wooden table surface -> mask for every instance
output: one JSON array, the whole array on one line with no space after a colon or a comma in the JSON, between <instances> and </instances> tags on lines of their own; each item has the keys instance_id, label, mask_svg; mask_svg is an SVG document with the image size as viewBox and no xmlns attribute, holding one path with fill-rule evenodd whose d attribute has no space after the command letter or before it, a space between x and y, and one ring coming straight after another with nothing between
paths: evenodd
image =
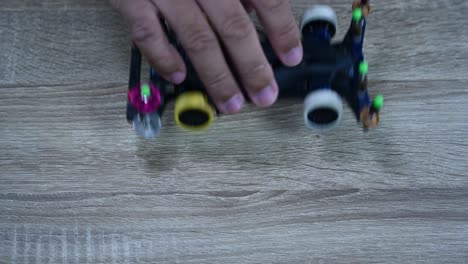
<instances>
[{"instance_id":1,"label":"wooden table surface","mask_svg":"<svg viewBox=\"0 0 468 264\"><path fill-rule=\"evenodd\" d=\"M393 263L468 263L468 17L468 0L439 1L401 0L373 1L373 14L369 17L365 51L370 67L370 89L373 94L382 92L387 100L378 130L364 133L356 124L348 108L342 127L328 134L317 136L305 129L301 120L302 102L280 102L271 109L248 109L241 115L220 118L211 131L201 134L188 134L175 127L170 110L164 119L164 129L161 137L153 141L138 139L125 119L129 50L129 36L122 20L105 1L85 0L1 0L0 5L0 263ZM319 2L333 5L340 19L339 39L343 36L350 18L350 0ZM299 19L306 7L319 1L293 0L294 13Z\"/></svg>"}]
</instances>

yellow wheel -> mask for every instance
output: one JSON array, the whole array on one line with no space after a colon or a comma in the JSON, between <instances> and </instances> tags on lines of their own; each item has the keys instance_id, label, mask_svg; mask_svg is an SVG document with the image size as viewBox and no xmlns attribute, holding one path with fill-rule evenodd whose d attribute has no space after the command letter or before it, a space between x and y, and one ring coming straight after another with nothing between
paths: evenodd
<instances>
[{"instance_id":1,"label":"yellow wheel","mask_svg":"<svg viewBox=\"0 0 468 264\"><path fill-rule=\"evenodd\" d=\"M210 128L214 121L215 117L215 110L213 106L209 104L207 97L202 92L198 91L190 91L182 94L177 97L175 104L175 109L174 113L175 117L175 121L178 126L184 129L191 131L201 131Z\"/></svg>"}]
</instances>

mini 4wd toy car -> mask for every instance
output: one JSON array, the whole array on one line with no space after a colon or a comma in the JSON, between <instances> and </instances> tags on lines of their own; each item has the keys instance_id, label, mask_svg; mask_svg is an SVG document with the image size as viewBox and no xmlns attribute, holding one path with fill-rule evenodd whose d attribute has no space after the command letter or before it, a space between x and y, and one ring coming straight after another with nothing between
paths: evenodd
<instances>
[{"instance_id":1,"label":"mini 4wd toy car","mask_svg":"<svg viewBox=\"0 0 468 264\"><path fill-rule=\"evenodd\" d=\"M303 118L305 125L313 131L320 132L331 130L339 125L343 115L343 100L347 103L364 130L377 126L379 122L379 114L383 105L383 97L379 94L371 101L368 91L368 65L363 54L363 47L366 24L366 18L370 11L369 3L365 0L353 2L352 8L353 12L349 28L342 42L332 42L338 28L337 17L333 9L324 5L317 5L305 11L300 26L304 51L303 61L296 67L285 67L276 55L268 40L262 41L262 47L273 69L279 88L279 98L296 98L304 100ZM127 121L132 123L137 133L145 138L152 138L158 136L162 127L161 117L169 101L175 100L174 118L178 126L188 131L201 131L209 128L220 114L212 102L189 60L184 55L187 65L187 78L181 85L174 85L162 79L154 68L151 68L149 82L140 82L142 56L137 46L132 45L127 111ZM166 32L170 40L177 42L169 27L165 27ZM176 45L180 53L184 54L184 50Z\"/></svg>"}]
</instances>

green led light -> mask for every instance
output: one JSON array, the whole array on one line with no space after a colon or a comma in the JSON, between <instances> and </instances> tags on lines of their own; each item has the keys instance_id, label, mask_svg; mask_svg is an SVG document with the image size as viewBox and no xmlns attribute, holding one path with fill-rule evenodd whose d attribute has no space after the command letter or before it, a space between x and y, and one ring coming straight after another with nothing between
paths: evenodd
<instances>
[{"instance_id":1,"label":"green led light","mask_svg":"<svg viewBox=\"0 0 468 264\"><path fill-rule=\"evenodd\" d=\"M141 93L142 97L147 97L147 98L151 96L151 90L149 85L147 84L143 84L141 88Z\"/></svg>"},{"instance_id":2,"label":"green led light","mask_svg":"<svg viewBox=\"0 0 468 264\"><path fill-rule=\"evenodd\" d=\"M384 101L384 97L381 95L377 95L374 99L373 105L375 109L379 111L380 110L383 108Z\"/></svg>"},{"instance_id":3,"label":"green led light","mask_svg":"<svg viewBox=\"0 0 468 264\"><path fill-rule=\"evenodd\" d=\"M363 15L362 12L361 8L356 8L353 12L353 20L356 21L360 21Z\"/></svg>"},{"instance_id":4,"label":"green led light","mask_svg":"<svg viewBox=\"0 0 468 264\"><path fill-rule=\"evenodd\" d=\"M362 75L366 75L368 72L369 66L368 68L368 63L365 61L364 61L360 63L359 68L359 73Z\"/></svg>"}]
</instances>

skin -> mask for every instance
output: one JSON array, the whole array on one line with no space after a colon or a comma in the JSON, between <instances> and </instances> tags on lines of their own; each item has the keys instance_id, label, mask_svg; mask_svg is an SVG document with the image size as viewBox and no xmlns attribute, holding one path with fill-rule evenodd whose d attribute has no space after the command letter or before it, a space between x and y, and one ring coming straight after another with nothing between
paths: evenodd
<instances>
[{"instance_id":1,"label":"skin","mask_svg":"<svg viewBox=\"0 0 468 264\"><path fill-rule=\"evenodd\" d=\"M165 79L176 84L183 82L186 77L186 67L177 51L169 42L164 33L158 17L164 17L175 32L210 95L220 111L225 114L234 114L241 111L246 101L241 91L242 86L253 103L260 107L270 107L278 98L278 86L273 75L273 71L264 54L254 25L250 19L249 12L255 11L277 55L286 66L295 66L302 61L303 53L299 31L288 0L124 0L111 0L111 5L125 18L134 41L146 58ZM224 45L233 63L233 68L240 77L240 86L236 84L233 74L229 69L220 46Z\"/></svg>"}]
</instances>

